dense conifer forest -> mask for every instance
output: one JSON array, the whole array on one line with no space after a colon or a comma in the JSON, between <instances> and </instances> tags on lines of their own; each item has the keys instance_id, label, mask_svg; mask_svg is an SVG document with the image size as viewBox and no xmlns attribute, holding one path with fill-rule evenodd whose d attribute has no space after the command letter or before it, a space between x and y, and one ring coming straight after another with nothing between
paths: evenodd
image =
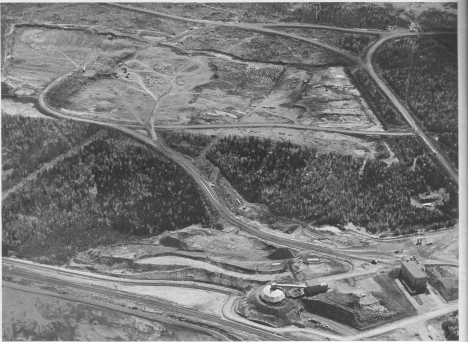
<instances>
[{"instance_id":1,"label":"dense conifer forest","mask_svg":"<svg viewBox=\"0 0 468 342\"><path fill-rule=\"evenodd\" d=\"M36 179L29 182L8 197L2 204L3 247L15 251L21 257L57 264L66 262L76 251L129 239L133 236L145 236L156 235L167 230L175 230L194 224L210 225L211 221L207 207L202 199L195 183L179 166L147 147L113 130L108 129L108 136L98 138L74 154L41 173ZM35 123L37 130L48 134L43 140L54 139L50 131L40 128L44 124L48 126L49 122L29 118L25 118L27 128ZM25 129L23 140L28 141L33 133Z\"/></svg>"},{"instance_id":2,"label":"dense conifer forest","mask_svg":"<svg viewBox=\"0 0 468 342\"><path fill-rule=\"evenodd\" d=\"M364 227L372 233L383 232L390 232L395 235L413 231L420 225L432 228L453 224L457 205L457 190L437 167L426 153L422 143L415 138L402 138L388 139L387 143L398 157L399 161L389 166L380 159L368 160L363 167L364 160L331 153L319 153L314 149L296 145L289 142L277 142L267 139L263 140L253 137L240 138L235 136L222 139L208 151L207 157L248 201L266 204L274 214L298 219L318 225L330 224L335 225L344 225L350 222ZM450 193L450 200L441 210L429 210L425 208L417 208L411 205L410 196L445 187Z\"/></svg>"},{"instance_id":3,"label":"dense conifer forest","mask_svg":"<svg viewBox=\"0 0 468 342\"><path fill-rule=\"evenodd\" d=\"M13 116L2 114L1 134L2 138L2 187L3 191L7 190L19 182L24 177L33 172L43 164L49 162L54 158L64 153L73 147L79 146L82 142L100 130L99 126L91 124L79 123L69 120L34 119L21 116Z\"/></svg>"},{"instance_id":4,"label":"dense conifer forest","mask_svg":"<svg viewBox=\"0 0 468 342\"><path fill-rule=\"evenodd\" d=\"M416 38L408 38L389 41L382 46L376 56L376 61L380 68L384 78L396 93L408 106L427 130L437 133L439 141L453 164L458 167L458 79L457 56L457 35L449 34L444 34L436 37L423 36Z\"/></svg>"},{"instance_id":5,"label":"dense conifer forest","mask_svg":"<svg viewBox=\"0 0 468 342\"><path fill-rule=\"evenodd\" d=\"M162 131L158 133L170 148L193 157L197 157L201 152L201 151L214 139L210 136L199 134L195 135L195 134Z\"/></svg>"}]
</instances>

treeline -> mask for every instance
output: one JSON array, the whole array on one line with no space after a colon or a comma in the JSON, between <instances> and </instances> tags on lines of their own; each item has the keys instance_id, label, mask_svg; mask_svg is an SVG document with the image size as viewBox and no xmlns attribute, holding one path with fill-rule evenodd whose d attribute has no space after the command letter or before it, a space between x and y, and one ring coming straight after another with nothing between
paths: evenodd
<instances>
[{"instance_id":1,"label":"treeline","mask_svg":"<svg viewBox=\"0 0 468 342\"><path fill-rule=\"evenodd\" d=\"M208 159L219 168L223 174L248 201L266 204L273 214L286 217L295 218L317 225L343 225L349 222L362 226L372 233L389 231L396 235L413 231L419 226L423 225L435 228L455 223L450 215L456 203L449 203L439 211L413 207L410 203L410 196L448 186L449 180L442 174L425 153L422 143L414 138L391 139L387 141L401 162L388 166L380 160L368 160L363 170L363 160L332 153L319 153L313 149L295 145L289 142L275 142L269 139L263 140L253 137L241 138L234 136L221 139L207 154ZM451 187L451 198L456 196L456 187Z\"/></svg>"},{"instance_id":2,"label":"treeline","mask_svg":"<svg viewBox=\"0 0 468 342\"><path fill-rule=\"evenodd\" d=\"M374 40L374 36L359 34L345 34L335 40L335 45L336 45L344 49L352 52L357 55L361 55L366 48L370 42Z\"/></svg>"},{"instance_id":3,"label":"treeline","mask_svg":"<svg viewBox=\"0 0 468 342\"><path fill-rule=\"evenodd\" d=\"M459 148L458 139L458 132L439 132L435 134L438 136L438 141L444 153L455 167L458 169Z\"/></svg>"},{"instance_id":4,"label":"treeline","mask_svg":"<svg viewBox=\"0 0 468 342\"><path fill-rule=\"evenodd\" d=\"M452 134L443 136L443 142L452 147L458 140L458 70L456 48L456 35L445 35L437 40L431 37L408 38L399 40L392 40L384 44L379 50L376 57L376 61L382 70L382 75L401 99L406 102L409 107L426 129L436 132L452 132ZM452 156L451 160L456 166L458 162L458 156ZM447 41L443 45L439 42L443 40Z\"/></svg>"},{"instance_id":5,"label":"treeline","mask_svg":"<svg viewBox=\"0 0 468 342\"><path fill-rule=\"evenodd\" d=\"M54 108L59 109L64 108L68 108L73 104L71 100L74 95L84 90L93 82L99 79L105 79L111 77L110 67L107 64L115 64L116 56L108 57L102 57L102 56L97 59L105 65L106 70L98 72L93 77L85 77L82 75L83 71L79 71L70 77L68 77L57 86L53 87L47 94L45 98L48 104ZM122 54L121 57L126 55Z\"/></svg>"},{"instance_id":6,"label":"treeline","mask_svg":"<svg viewBox=\"0 0 468 342\"><path fill-rule=\"evenodd\" d=\"M357 55L362 55L368 45L369 45L378 38L378 35L374 34L355 32L357 33L347 33L330 29L319 29L303 28L287 27L265 26L268 28L308 38L317 39L328 44L334 45Z\"/></svg>"},{"instance_id":7,"label":"treeline","mask_svg":"<svg viewBox=\"0 0 468 342\"><path fill-rule=\"evenodd\" d=\"M439 11L435 9L430 9L421 13L418 19L422 28L426 31L457 31L457 16L456 14ZM446 6L457 6L456 2L451 3L446 3L445 7Z\"/></svg>"},{"instance_id":8,"label":"treeline","mask_svg":"<svg viewBox=\"0 0 468 342\"><path fill-rule=\"evenodd\" d=\"M14 186L29 174L35 171L43 164L48 162L72 148L78 146L86 139L100 130L99 126L91 124L79 123L69 120L57 120L32 118L21 116L12 116L1 113L2 122L1 127L2 139L2 187L4 191Z\"/></svg>"},{"instance_id":9,"label":"treeline","mask_svg":"<svg viewBox=\"0 0 468 342\"><path fill-rule=\"evenodd\" d=\"M88 86L91 82L90 78L78 76L74 76L72 77L68 77L58 86L53 87L47 94L45 98L48 104L54 108L58 109L70 107L71 103L70 100L73 95L80 92Z\"/></svg>"},{"instance_id":10,"label":"treeline","mask_svg":"<svg viewBox=\"0 0 468 342\"><path fill-rule=\"evenodd\" d=\"M199 134L196 135L194 134L175 132L162 131L158 132L160 136L170 148L193 157L198 157L201 151L214 139L210 136Z\"/></svg>"},{"instance_id":11,"label":"treeline","mask_svg":"<svg viewBox=\"0 0 468 342\"><path fill-rule=\"evenodd\" d=\"M389 101L385 95L370 77L366 70L360 69L350 75L356 84L368 103L371 107L384 126L389 129L398 129L407 128L406 122L399 112Z\"/></svg>"},{"instance_id":12,"label":"treeline","mask_svg":"<svg viewBox=\"0 0 468 342\"><path fill-rule=\"evenodd\" d=\"M447 320L442 323L442 328L444 332L445 337L447 341L459 341L459 319L458 312L457 310L456 314L451 317Z\"/></svg>"},{"instance_id":13,"label":"treeline","mask_svg":"<svg viewBox=\"0 0 468 342\"><path fill-rule=\"evenodd\" d=\"M16 250L20 257L31 258L43 257L43 262L56 263L66 262L76 251L120 241L135 235L156 235L167 230L174 230L193 224L207 225L212 222L194 181L177 165L147 148L109 129L110 138L99 138L82 149L79 153L60 162L4 201L2 209L3 241L7 248Z\"/></svg>"},{"instance_id":14,"label":"treeline","mask_svg":"<svg viewBox=\"0 0 468 342\"><path fill-rule=\"evenodd\" d=\"M410 22L399 15L405 11L402 9L397 9L390 4L383 6L377 6L373 4L343 3L314 3L304 3L284 19L286 21L294 21L350 28L364 28L385 29L389 25L395 25L407 28Z\"/></svg>"}]
</instances>

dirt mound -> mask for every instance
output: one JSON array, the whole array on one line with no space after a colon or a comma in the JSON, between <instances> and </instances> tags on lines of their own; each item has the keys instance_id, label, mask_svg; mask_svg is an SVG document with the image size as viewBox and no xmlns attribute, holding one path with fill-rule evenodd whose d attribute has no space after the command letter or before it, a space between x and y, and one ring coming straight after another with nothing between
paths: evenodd
<instances>
[{"instance_id":1,"label":"dirt mound","mask_svg":"<svg viewBox=\"0 0 468 342\"><path fill-rule=\"evenodd\" d=\"M290 259L294 258L294 255L293 254L288 248L284 247L280 247L275 249L275 251L269 255L268 254L268 259L275 260L279 260Z\"/></svg>"},{"instance_id":2,"label":"dirt mound","mask_svg":"<svg viewBox=\"0 0 468 342\"><path fill-rule=\"evenodd\" d=\"M396 312L387 310L378 303L378 300L370 296L363 298L353 293L347 293L332 292L323 294L310 298L305 298L301 301L308 312L325 317L360 330L366 329L379 323L384 323L398 315ZM380 306L381 310L377 310Z\"/></svg>"},{"instance_id":3,"label":"dirt mound","mask_svg":"<svg viewBox=\"0 0 468 342\"><path fill-rule=\"evenodd\" d=\"M428 277L429 284L436 290L438 291L443 298L447 301L452 301L458 299L459 286L458 272L458 268L454 267L446 266L433 266L435 267L428 266L426 270Z\"/></svg>"},{"instance_id":4,"label":"dirt mound","mask_svg":"<svg viewBox=\"0 0 468 342\"><path fill-rule=\"evenodd\" d=\"M160 244L166 247L178 248L179 249L188 250L188 245L184 242L177 238L173 237L169 235L166 235L160 239Z\"/></svg>"},{"instance_id":5,"label":"dirt mound","mask_svg":"<svg viewBox=\"0 0 468 342\"><path fill-rule=\"evenodd\" d=\"M260 293L264 287L260 287L253 290L242 298L238 303L236 307L236 312L247 319L267 325L275 327L282 327L287 325L296 324L301 321L300 311L303 309L300 301L295 300L288 298L286 298L279 303L267 303L260 298Z\"/></svg>"}]
</instances>

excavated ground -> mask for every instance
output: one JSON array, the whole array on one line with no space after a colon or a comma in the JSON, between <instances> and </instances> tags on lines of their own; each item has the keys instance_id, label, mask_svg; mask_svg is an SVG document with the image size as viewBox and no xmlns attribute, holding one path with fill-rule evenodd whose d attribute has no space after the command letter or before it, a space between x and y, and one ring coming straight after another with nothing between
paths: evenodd
<instances>
[{"instance_id":1,"label":"excavated ground","mask_svg":"<svg viewBox=\"0 0 468 342\"><path fill-rule=\"evenodd\" d=\"M131 277L137 279L163 279L200 281L244 289L266 284L270 281L292 281L296 279L302 280L348 272L352 267L348 264L321 257L312 264L305 263L305 259L314 257L309 253L299 253L283 247L276 247L229 227L221 231L191 226L176 232L167 232L157 237L141 240L137 243L116 245L94 249L78 254L69 266L75 268L83 268L119 277Z\"/></svg>"},{"instance_id":2,"label":"excavated ground","mask_svg":"<svg viewBox=\"0 0 468 342\"><path fill-rule=\"evenodd\" d=\"M332 319L338 322L354 328L358 330L364 330L376 327L393 321L398 320L415 315L416 311L412 305L406 298L397 285L395 281L397 272L392 272L388 273L381 273L377 275L369 275L345 279L334 282L329 292L324 294L320 294L314 297L304 299L303 302L305 308L308 312Z\"/></svg>"},{"instance_id":3,"label":"excavated ground","mask_svg":"<svg viewBox=\"0 0 468 342\"><path fill-rule=\"evenodd\" d=\"M459 268L450 266L428 266L425 268L428 276L428 281L431 286L447 301L452 301L458 299L459 286Z\"/></svg>"}]
</instances>

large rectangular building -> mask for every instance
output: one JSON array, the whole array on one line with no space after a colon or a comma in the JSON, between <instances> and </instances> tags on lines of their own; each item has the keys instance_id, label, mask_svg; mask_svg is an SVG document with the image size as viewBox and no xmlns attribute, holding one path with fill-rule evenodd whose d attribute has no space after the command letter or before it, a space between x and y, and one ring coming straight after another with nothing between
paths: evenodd
<instances>
[{"instance_id":1,"label":"large rectangular building","mask_svg":"<svg viewBox=\"0 0 468 342\"><path fill-rule=\"evenodd\" d=\"M423 268L415 259L403 257L401 260L401 274L403 279L407 286L409 286L412 290L417 291L424 291L427 286L427 277L425 272Z\"/></svg>"},{"instance_id":2,"label":"large rectangular building","mask_svg":"<svg viewBox=\"0 0 468 342\"><path fill-rule=\"evenodd\" d=\"M304 292L306 296L310 296L321 293L326 293L328 290L328 284L326 283L321 283L315 279L311 279L313 280L307 280L305 283L306 287L304 290Z\"/></svg>"}]
</instances>

